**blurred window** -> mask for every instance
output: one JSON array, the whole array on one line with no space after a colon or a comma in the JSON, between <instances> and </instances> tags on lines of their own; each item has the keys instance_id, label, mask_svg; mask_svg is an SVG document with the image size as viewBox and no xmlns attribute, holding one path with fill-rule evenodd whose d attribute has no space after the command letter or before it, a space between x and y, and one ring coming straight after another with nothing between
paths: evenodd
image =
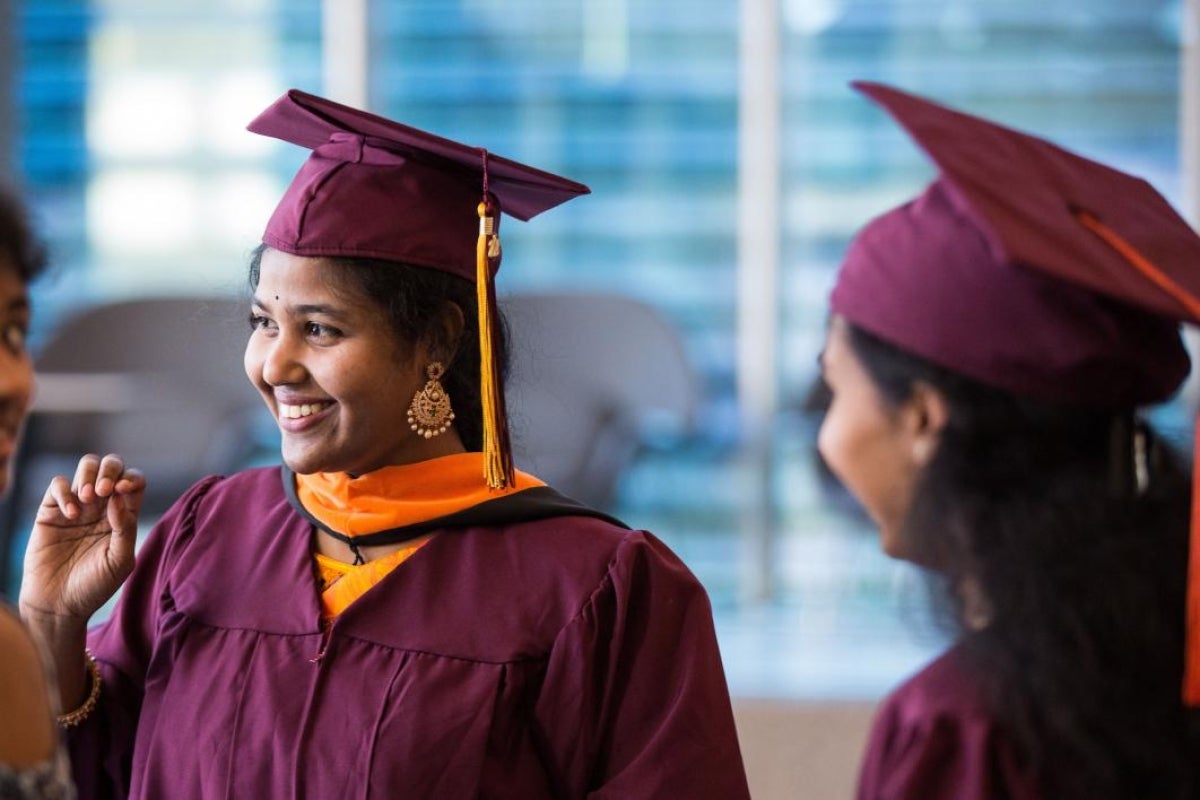
<instances>
[{"instance_id":1,"label":"blurred window","mask_svg":"<svg viewBox=\"0 0 1200 800\"><path fill-rule=\"evenodd\" d=\"M781 410L773 428L772 515L779 530L774 565L779 597L764 606L739 600L748 557L740 530L756 491L741 454L735 389L739 4L689 0L375 0L369 5L371 110L586 182L595 193L528 223L506 222L501 292L543 288L617 290L654 304L681 330L706 392L699 437L684 446L650 452L623 480L617 514L666 538L705 582L714 600L732 684L742 694L877 696L939 646L916 610L924 600L916 574L880 555L870 526L816 463L812 449L820 399L813 382L831 276L852 232L872 216L917 193L933 173L918 151L881 112L846 87L855 77L881 80L1050 137L1066 146L1145 175L1178 204L1179 7L1175 1L1084 0L989 2L982 0L781 0L783 111L782 278L778 302ZM321 8L318 0L97 0L16 2L19 61L12 96L19 111L14 166L54 244L58 275L37 290L39 331L82 303L133 295L234 290L243 285L246 256L303 153L243 132L249 119L289 85L321 93Z\"/></svg>"}]
</instances>

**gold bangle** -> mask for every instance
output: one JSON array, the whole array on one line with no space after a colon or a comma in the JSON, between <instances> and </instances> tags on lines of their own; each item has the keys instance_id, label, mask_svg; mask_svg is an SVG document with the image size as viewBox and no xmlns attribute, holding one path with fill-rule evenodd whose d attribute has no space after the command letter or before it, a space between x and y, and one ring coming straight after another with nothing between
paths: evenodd
<instances>
[{"instance_id":1,"label":"gold bangle","mask_svg":"<svg viewBox=\"0 0 1200 800\"><path fill-rule=\"evenodd\" d=\"M97 704L101 688L101 674L97 663L90 650L85 649L85 664L91 676L91 688L88 696L80 706L69 713L58 715L57 722L60 727L68 729L78 725L86 719L93 711Z\"/></svg>"}]
</instances>

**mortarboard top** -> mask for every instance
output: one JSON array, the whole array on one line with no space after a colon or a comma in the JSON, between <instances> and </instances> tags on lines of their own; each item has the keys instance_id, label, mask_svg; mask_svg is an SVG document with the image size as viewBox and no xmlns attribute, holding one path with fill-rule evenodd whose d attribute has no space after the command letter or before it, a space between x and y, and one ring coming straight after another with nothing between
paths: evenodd
<instances>
[{"instance_id":1,"label":"mortarboard top","mask_svg":"<svg viewBox=\"0 0 1200 800\"><path fill-rule=\"evenodd\" d=\"M476 277L477 206L486 187L501 211L523 221L591 190L584 185L379 116L293 89L287 92L248 125L248 130L312 149L271 218L263 239L269 246L298 255L379 258L448 271L473 281Z\"/></svg>"},{"instance_id":2,"label":"mortarboard top","mask_svg":"<svg viewBox=\"0 0 1200 800\"><path fill-rule=\"evenodd\" d=\"M935 162L941 174L921 197L876 219L859 235L848 253L831 300L833 309L878 335L938 363L1000 388L1049 400L1117 408L1164 400L1178 388L1190 367L1176 323L1200 319L1200 238L1146 181L1069 152L1046 141L879 84L855 82L854 86L888 111Z\"/></svg>"},{"instance_id":3,"label":"mortarboard top","mask_svg":"<svg viewBox=\"0 0 1200 800\"><path fill-rule=\"evenodd\" d=\"M853 241L830 299L831 309L886 340L985 383L1021 394L1117 410L1166 399L1181 384L1190 366L1177 323L1200 322L1200 238L1148 183L1040 139L878 84L857 82L854 87L885 108L936 163L941 174L918 198L873 220ZM1200 471L1194 474L1183 699L1192 708L1200 704ZM1200 458L1200 425L1193 457Z\"/></svg>"},{"instance_id":4,"label":"mortarboard top","mask_svg":"<svg viewBox=\"0 0 1200 800\"><path fill-rule=\"evenodd\" d=\"M511 486L515 480L496 350L492 345L499 337L494 281L501 255L498 233L500 211L525 220L591 190L584 185L397 122L296 90L290 90L252 121L247 129L311 149L267 224L262 241L270 247L298 256L372 258L449 272L476 284L479 310L483 427L484 477L491 489Z\"/></svg>"}]
</instances>

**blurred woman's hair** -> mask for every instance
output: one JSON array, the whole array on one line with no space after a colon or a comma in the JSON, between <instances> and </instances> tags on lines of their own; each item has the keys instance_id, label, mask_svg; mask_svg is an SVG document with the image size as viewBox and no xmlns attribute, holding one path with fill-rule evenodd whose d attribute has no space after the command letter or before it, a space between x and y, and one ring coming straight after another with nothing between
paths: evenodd
<instances>
[{"instance_id":1,"label":"blurred woman's hair","mask_svg":"<svg viewBox=\"0 0 1200 800\"><path fill-rule=\"evenodd\" d=\"M47 263L47 252L41 241L35 236L26 207L14 191L0 186L0 258L9 262L16 270L23 283L29 284L44 271Z\"/></svg>"},{"instance_id":2,"label":"blurred woman's hair","mask_svg":"<svg viewBox=\"0 0 1200 800\"><path fill-rule=\"evenodd\" d=\"M482 411L478 311L476 288L471 282L447 272L377 259L330 258L325 260L330 269L341 271L339 276L331 275L330 286L351 291L354 297L374 304L385 316L400 346L406 348L423 341L436 352L446 353L445 372L441 380L455 411L454 427L468 451L482 451ZM447 305L457 306L461 313L464 327L452 342L442 319ZM507 328L501 315L501 336L494 346L498 355L502 385L509 368ZM252 289L257 287L264 245L259 245L252 254L249 269L249 280ZM395 398L402 408L407 406L412 398Z\"/></svg>"},{"instance_id":3,"label":"blurred woman's hair","mask_svg":"<svg viewBox=\"0 0 1200 800\"><path fill-rule=\"evenodd\" d=\"M1187 466L1155 433L1134 420L1132 409L1112 410L1067 407L1014 396L928 363L850 324L849 344L889 404L902 404L919 381L939 391L950 412L931 461L919 477L904 530L913 548L937 568L942 601L993 712L1042 782L1047 798L1190 798L1199 789L1191 783L1200 761L1192 716L1181 701L1190 490ZM1139 488L1134 465L1134 431L1145 437L1149 484Z\"/></svg>"}]
</instances>

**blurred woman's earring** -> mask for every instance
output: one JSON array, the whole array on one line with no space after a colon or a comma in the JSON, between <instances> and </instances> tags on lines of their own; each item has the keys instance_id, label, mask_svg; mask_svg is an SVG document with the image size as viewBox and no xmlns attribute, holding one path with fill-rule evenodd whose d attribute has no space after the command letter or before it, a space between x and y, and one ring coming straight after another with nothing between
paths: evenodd
<instances>
[{"instance_id":1,"label":"blurred woman's earring","mask_svg":"<svg viewBox=\"0 0 1200 800\"><path fill-rule=\"evenodd\" d=\"M445 433L455 418L449 397L440 382L440 378L444 373L444 366L439 362L432 362L426 369L428 381L414 396L407 415L412 430L427 439Z\"/></svg>"}]
</instances>

